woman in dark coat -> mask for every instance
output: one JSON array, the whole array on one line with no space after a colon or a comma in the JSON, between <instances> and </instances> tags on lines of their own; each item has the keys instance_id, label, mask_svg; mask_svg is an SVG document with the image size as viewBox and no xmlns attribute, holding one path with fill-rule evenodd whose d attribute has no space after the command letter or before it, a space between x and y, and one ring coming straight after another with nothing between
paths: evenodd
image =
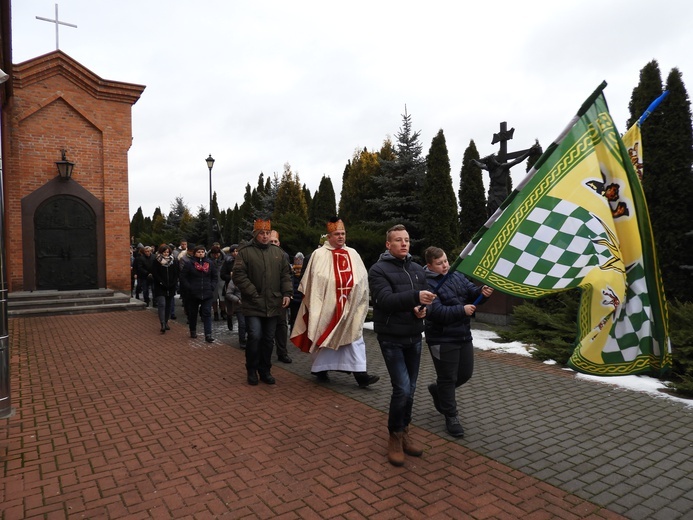
<instances>
[{"instance_id":1,"label":"woman in dark coat","mask_svg":"<svg viewBox=\"0 0 693 520\"><path fill-rule=\"evenodd\" d=\"M153 296L156 304L161 325L161 333L163 334L170 329L168 322L171 315L171 307L179 277L179 265L177 260L173 257L171 247L163 243L159 248L155 258L152 264L151 273L153 277Z\"/></svg>"},{"instance_id":2,"label":"woman in dark coat","mask_svg":"<svg viewBox=\"0 0 693 520\"><path fill-rule=\"evenodd\" d=\"M206 342L213 342L212 331L212 302L217 282L217 273L214 264L206 255L205 246L197 245L193 250L193 257L191 261L184 263L180 278L181 285L185 291L187 300L188 320L191 338L197 338L196 330L198 311L203 323Z\"/></svg>"}]
</instances>

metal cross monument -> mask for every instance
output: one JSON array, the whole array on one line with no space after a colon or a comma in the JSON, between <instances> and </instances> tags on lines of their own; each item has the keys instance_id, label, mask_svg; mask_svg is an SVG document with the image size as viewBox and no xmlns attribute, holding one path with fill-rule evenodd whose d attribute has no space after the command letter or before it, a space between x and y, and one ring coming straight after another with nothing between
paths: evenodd
<instances>
[{"instance_id":1,"label":"metal cross monument","mask_svg":"<svg viewBox=\"0 0 693 520\"><path fill-rule=\"evenodd\" d=\"M489 217L493 214L502 203L508 195L508 180L510 169L514 165L518 164L534 153L541 153L541 147L537 144L528 149L507 153L507 141L513 138L514 128L507 130L507 122L500 122L500 133L494 134L491 144L500 143L500 148L497 155L492 154L479 160L472 160L477 166L488 171L490 178L489 195L487 205L487 212Z\"/></svg>"},{"instance_id":2,"label":"metal cross monument","mask_svg":"<svg viewBox=\"0 0 693 520\"><path fill-rule=\"evenodd\" d=\"M58 10L58 4L55 4L55 19L50 19L37 16L36 15L36 19L49 22L51 23L55 23L56 41L56 50L59 50L59 25L63 25L75 28L77 28L77 25L65 22L59 21Z\"/></svg>"}]
</instances>

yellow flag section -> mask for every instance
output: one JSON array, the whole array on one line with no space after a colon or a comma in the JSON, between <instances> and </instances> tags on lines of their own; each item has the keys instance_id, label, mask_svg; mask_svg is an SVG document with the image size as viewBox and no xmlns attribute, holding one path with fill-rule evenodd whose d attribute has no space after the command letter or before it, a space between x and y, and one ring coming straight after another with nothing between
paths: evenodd
<instances>
[{"instance_id":1,"label":"yellow flag section","mask_svg":"<svg viewBox=\"0 0 693 520\"><path fill-rule=\"evenodd\" d=\"M642 181L643 173L642 135L640 125L641 124L637 123L632 125L630 129L625 133L622 139L628 153L628 155L639 180Z\"/></svg>"}]
</instances>

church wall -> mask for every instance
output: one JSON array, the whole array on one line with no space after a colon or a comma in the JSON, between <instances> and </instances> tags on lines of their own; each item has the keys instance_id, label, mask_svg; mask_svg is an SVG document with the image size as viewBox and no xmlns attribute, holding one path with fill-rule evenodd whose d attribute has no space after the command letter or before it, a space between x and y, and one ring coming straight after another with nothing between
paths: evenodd
<instances>
[{"instance_id":1,"label":"church wall","mask_svg":"<svg viewBox=\"0 0 693 520\"><path fill-rule=\"evenodd\" d=\"M132 142L131 108L145 87L102 80L60 51L15 65L14 94L5 109L5 128L6 160L5 195L8 281L10 292L28 289L24 279L25 251L33 252L33 245L22 243L22 227L34 222L22 222L20 208L22 199L55 178L58 174L55 162L61 159L61 150L66 149L67 160L75 163L72 180L62 182L76 182L104 203L105 246L96 254L105 256L106 287L128 293L130 289L128 172L127 154Z\"/></svg>"}]
</instances>

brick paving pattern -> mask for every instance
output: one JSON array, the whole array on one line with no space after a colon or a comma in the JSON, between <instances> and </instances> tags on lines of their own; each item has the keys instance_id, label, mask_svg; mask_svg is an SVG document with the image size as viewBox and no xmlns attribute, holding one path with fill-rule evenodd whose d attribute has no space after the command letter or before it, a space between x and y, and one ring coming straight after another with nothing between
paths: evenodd
<instances>
[{"instance_id":1,"label":"brick paving pattern","mask_svg":"<svg viewBox=\"0 0 693 520\"><path fill-rule=\"evenodd\" d=\"M245 384L244 354L224 322L215 322L215 344L189 339L184 321L172 322L171 331L161 336L157 319L152 311L10 319L12 402L17 414L0 422L0 506L2 519L104 518L209 518L540 519L690 518L693 507L693 413L681 404L574 378L570 373L521 357L478 352L474 378L458 392L466 436L457 440L448 437L424 387L434 377L428 353L424 354L414 413L414 435L428 447L422 458L408 457L403 468L395 468L386 461L386 418L390 387L374 335L366 330L370 372L379 374L382 380L369 389L358 389L351 375L331 373L332 383L318 385L310 375L310 357L290 346L294 364L275 364L276 386Z\"/></svg>"}]
</instances>

